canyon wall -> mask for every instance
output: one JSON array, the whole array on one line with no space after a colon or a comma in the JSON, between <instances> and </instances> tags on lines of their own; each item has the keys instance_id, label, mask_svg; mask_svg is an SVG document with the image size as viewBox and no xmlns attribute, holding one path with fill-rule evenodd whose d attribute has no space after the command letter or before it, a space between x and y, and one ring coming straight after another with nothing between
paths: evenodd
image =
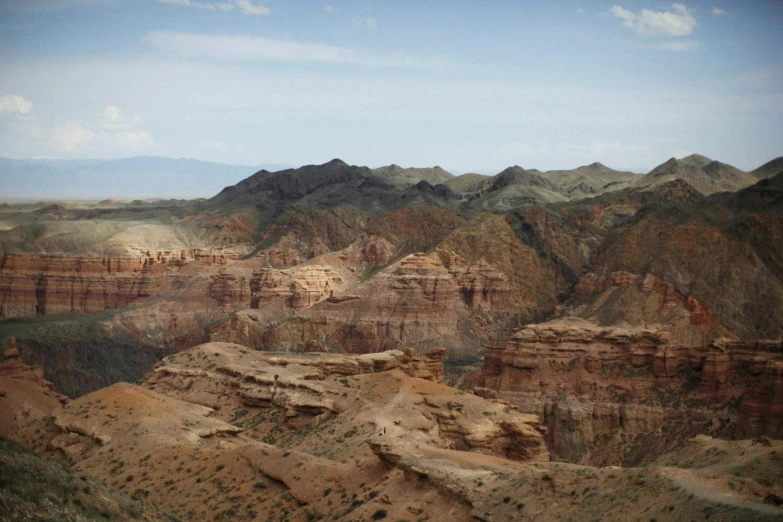
<instances>
[{"instance_id":1,"label":"canyon wall","mask_svg":"<svg viewBox=\"0 0 783 522\"><path fill-rule=\"evenodd\" d=\"M0 255L0 319L71 312L97 313L107 309L124 308L138 299L172 290L179 269L194 261L209 265L224 265L243 256L243 251L214 248L161 252L150 251L133 258L85 257L57 255L32 255L10 254Z\"/></svg>"},{"instance_id":2,"label":"canyon wall","mask_svg":"<svg viewBox=\"0 0 783 522\"><path fill-rule=\"evenodd\" d=\"M359 249L364 253L345 251L328 255L341 257L339 262L300 265L286 269L262 268L254 272L250 281L250 310L241 310L211 332L211 340L241 343L250 346L262 346L266 349L295 351L304 347L310 351L343 351L351 353L368 353L411 346L425 349L445 342L455 350L468 349L475 353L479 337L488 337L497 332L519 307L518 298L505 275L485 263L468 262L451 252L437 249L429 254L417 253L406 256L364 280L356 276L367 272L355 268L359 262L365 267L388 260L384 245ZM226 295L238 295L239 280L233 279Z\"/></svg>"},{"instance_id":3,"label":"canyon wall","mask_svg":"<svg viewBox=\"0 0 783 522\"><path fill-rule=\"evenodd\" d=\"M779 341L742 341L722 339L706 346L684 346L671 344L669 332L655 329L600 327L579 319L566 319L521 328L508 342L486 345L482 371L474 379L480 393L496 394L530 413L537 413L546 425L550 450L555 458L569 461L625 464L638 463L672 447L676 442L700 433L728 438L783 437L783 343Z\"/></svg>"}]
</instances>

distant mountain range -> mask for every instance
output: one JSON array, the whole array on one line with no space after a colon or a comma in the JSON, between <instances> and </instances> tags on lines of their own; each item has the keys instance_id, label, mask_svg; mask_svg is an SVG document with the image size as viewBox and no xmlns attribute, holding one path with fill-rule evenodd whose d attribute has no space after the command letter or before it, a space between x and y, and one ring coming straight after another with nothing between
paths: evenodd
<instances>
[{"instance_id":1,"label":"distant mountain range","mask_svg":"<svg viewBox=\"0 0 783 522\"><path fill-rule=\"evenodd\" d=\"M252 196L257 188L263 186L284 200L296 193L296 199L317 192L320 196L306 198L305 204L335 204L336 200L371 199L377 203L376 195L387 201L389 207L409 206L421 202L466 202L472 207L495 211L503 211L533 202L554 203L590 197L627 188L649 190L674 180L682 180L702 195L739 190L783 170L783 158L777 158L750 172L696 154L680 159L672 158L645 174L612 169L598 162L569 170L542 171L512 166L493 176L471 173L456 176L438 166L427 168L403 168L395 164L374 169L351 166L337 159L321 166L310 165L295 169L287 165L271 164L256 166L231 165L180 158L142 157L108 160L0 159L0 200L48 200L174 198L205 198L221 193L217 199L234 198L242 191L243 199ZM233 189L226 194L220 191L235 184L250 191ZM393 192L400 201L390 202L388 192ZM315 189L326 187L325 192Z\"/></svg>"},{"instance_id":2,"label":"distant mountain range","mask_svg":"<svg viewBox=\"0 0 783 522\"><path fill-rule=\"evenodd\" d=\"M776 159L751 172L745 172L732 166L698 155L694 155L679 159L672 158L645 174L614 170L598 162L570 170L541 171L513 165L492 177L471 173L455 176L438 166L430 168L404 168L394 165L375 169L351 165L337 159L322 165L311 165L275 172L262 170L233 186L227 187L207 203L211 207L253 207L268 216L276 215L285 208L307 209L349 207L364 211L388 211L422 204L502 212L534 204L562 203L626 190L640 192L678 192L678 197L690 199L722 192L736 192L783 170L783 161Z\"/></svg>"},{"instance_id":3,"label":"distant mountain range","mask_svg":"<svg viewBox=\"0 0 783 522\"><path fill-rule=\"evenodd\" d=\"M176 159L147 156L109 160L80 160L18 159L0 158L0 199L11 200L66 200L115 198L120 199L134 199L160 197L195 198L212 196L227 185L236 183L259 169L280 170L291 166L272 164L253 166L220 164L184 158Z\"/></svg>"}]
</instances>

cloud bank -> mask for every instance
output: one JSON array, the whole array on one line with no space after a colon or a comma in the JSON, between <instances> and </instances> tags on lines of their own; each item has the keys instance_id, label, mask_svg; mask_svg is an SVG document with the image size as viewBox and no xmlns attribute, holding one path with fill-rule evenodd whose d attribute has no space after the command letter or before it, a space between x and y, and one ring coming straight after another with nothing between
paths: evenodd
<instances>
[{"instance_id":1,"label":"cloud bank","mask_svg":"<svg viewBox=\"0 0 783 522\"><path fill-rule=\"evenodd\" d=\"M11 114L27 114L32 110L33 106L32 102L19 95L6 95L0 96L0 114L6 113Z\"/></svg>"},{"instance_id":2,"label":"cloud bank","mask_svg":"<svg viewBox=\"0 0 783 522\"><path fill-rule=\"evenodd\" d=\"M160 3L200 9L227 11L238 10L242 13L248 15L267 15L271 12L266 6L254 3L250 0L239 0L220 2L204 2L192 0L158 0Z\"/></svg>"},{"instance_id":3,"label":"cloud bank","mask_svg":"<svg viewBox=\"0 0 783 522\"><path fill-rule=\"evenodd\" d=\"M447 64L440 60L423 58L399 53L380 54L361 51L346 47L240 35L183 33L164 31L154 31L147 34L145 41L157 49L189 58L206 58L221 61L255 62L270 61L315 62L355 65L373 67L388 67L437 70L446 68Z\"/></svg>"},{"instance_id":4,"label":"cloud bank","mask_svg":"<svg viewBox=\"0 0 783 522\"><path fill-rule=\"evenodd\" d=\"M622 25L633 30L637 35L646 37L663 36L685 36L691 34L694 28L698 25L692 10L682 3L674 3L668 11L655 11L644 9L640 13L635 13L615 4L610 10L611 14L622 20Z\"/></svg>"}]
</instances>

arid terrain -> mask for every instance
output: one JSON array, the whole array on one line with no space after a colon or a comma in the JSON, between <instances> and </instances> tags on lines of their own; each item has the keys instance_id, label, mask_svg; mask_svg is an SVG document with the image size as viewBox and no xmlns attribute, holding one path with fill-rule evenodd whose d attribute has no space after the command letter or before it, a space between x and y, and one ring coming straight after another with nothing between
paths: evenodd
<instances>
[{"instance_id":1,"label":"arid terrain","mask_svg":"<svg viewBox=\"0 0 783 522\"><path fill-rule=\"evenodd\" d=\"M494 176L452 175L441 168L361 167L338 161L275 172L261 171L205 200L67 202L0 205L0 434L33 450L37 456L3 440L0 472L0 520L16 520L42 506L8 471L20 465L42 470L38 491L61 489L45 507L51 513L122 519L227 520L781 520L783 509L783 157L746 172L700 155L668 160L646 174L616 171L597 163L575 169L544 172L512 166Z\"/></svg>"}]
</instances>

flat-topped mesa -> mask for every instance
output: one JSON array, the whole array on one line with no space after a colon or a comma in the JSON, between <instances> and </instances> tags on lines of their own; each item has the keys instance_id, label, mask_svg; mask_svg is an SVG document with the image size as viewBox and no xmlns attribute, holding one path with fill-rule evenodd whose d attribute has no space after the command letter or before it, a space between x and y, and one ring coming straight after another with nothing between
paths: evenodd
<instances>
[{"instance_id":1,"label":"flat-topped mesa","mask_svg":"<svg viewBox=\"0 0 783 522\"><path fill-rule=\"evenodd\" d=\"M509 341L486 345L481 373L474 378L474 385L492 390L529 413L537 412L548 427L550 450L561 459L578 460L589 453L596 436L639 435L653 432L677 418L677 430L694 430L726 437L783 436L783 344L779 341L751 341L719 340L709 346L683 346L670 344L668 331L651 328L610 328L597 326L581 319L569 318L523 327L512 334ZM720 417L722 422L703 422ZM642 421L632 421L639 416Z\"/></svg>"},{"instance_id":2,"label":"flat-topped mesa","mask_svg":"<svg viewBox=\"0 0 783 522\"><path fill-rule=\"evenodd\" d=\"M484 308L496 311L513 308L514 291L505 275L484 262L468 262L452 252L437 248L432 254L414 253L402 259L393 271L388 273L389 287L399 292L412 288L419 288L429 301L442 304L461 301L471 309Z\"/></svg>"},{"instance_id":3,"label":"flat-topped mesa","mask_svg":"<svg viewBox=\"0 0 783 522\"><path fill-rule=\"evenodd\" d=\"M662 346L669 343L670 336L668 331L651 328L629 328L601 327L585 321L577 320L569 320L527 325L512 333L511 340L523 343L535 342L550 344L557 344L565 342L581 343L586 344L596 342L614 343L624 345Z\"/></svg>"},{"instance_id":4,"label":"flat-topped mesa","mask_svg":"<svg viewBox=\"0 0 783 522\"><path fill-rule=\"evenodd\" d=\"M246 248L232 248L212 247L165 251L137 251L138 255L108 257L61 255L52 254L44 255L32 255L11 253L0 255L0 271L27 272L34 272L48 274L58 274L56 273L94 275L133 272L142 272L158 265L167 265L173 267L179 267L192 261L222 265L242 258L248 253Z\"/></svg>"},{"instance_id":5,"label":"flat-topped mesa","mask_svg":"<svg viewBox=\"0 0 783 522\"><path fill-rule=\"evenodd\" d=\"M229 273L222 271L220 273L212 276L210 280L209 291L209 296L219 302L225 310L249 307L251 300L251 291L249 278L240 274Z\"/></svg>"},{"instance_id":6,"label":"flat-topped mesa","mask_svg":"<svg viewBox=\"0 0 783 522\"><path fill-rule=\"evenodd\" d=\"M194 261L210 265L224 265L243 256L245 252L240 248L231 249L215 248L199 248L173 251L148 251L134 257L102 257L55 255L38 256L17 254L5 254L0 257L0 319L67 312L98 313L105 310L122 308L137 300L170 289L172 276L177 274L178 269Z\"/></svg>"}]
</instances>

